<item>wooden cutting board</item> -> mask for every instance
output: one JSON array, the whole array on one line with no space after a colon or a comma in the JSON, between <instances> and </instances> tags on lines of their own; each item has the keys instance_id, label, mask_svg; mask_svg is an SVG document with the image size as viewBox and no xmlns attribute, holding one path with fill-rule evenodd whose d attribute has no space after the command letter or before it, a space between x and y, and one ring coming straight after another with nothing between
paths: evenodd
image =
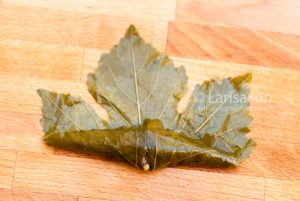
<instances>
[{"instance_id":1,"label":"wooden cutting board","mask_svg":"<svg viewBox=\"0 0 300 201\"><path fill-rule=\"evenodd\" d=\"M0 0L0 200L72 200L87 201L110 200L255 200L300 200L300 57L299 2L278 0L272 1L246 0L241 1L175 0L153 1L143 0L87 1L81 0L49 1L27 0ZM141 35L158 49L172 56L176 65L185 65L189 79L189 90L178 107L182 110L194 85L210 78L222 78L252 72L253 78L250 97L251 106L250 110L254 118L253 128L249 135L257 141L257 146L250 158L234 169L191 167L168 168L157 172L146 173L126 165L108 161L91 156L53 148L44 144L42 140L43 133L39 121L41 117L41 102L36 92L39 87L82 97L95 108L100 115L105 117L105 112L93 100L85 87L86 75L94 69L101 54L117 43L131 23L136 25Z\"/></svg>"}]
</instances>

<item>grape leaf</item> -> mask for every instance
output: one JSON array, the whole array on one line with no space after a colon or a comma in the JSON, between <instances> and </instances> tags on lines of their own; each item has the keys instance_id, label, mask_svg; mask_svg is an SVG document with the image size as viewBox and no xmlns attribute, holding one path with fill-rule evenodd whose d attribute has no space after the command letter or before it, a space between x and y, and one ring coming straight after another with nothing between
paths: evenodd
<instances>
[{"instance_id":1,"label":"grape leaf","mask_svg":"<svg viewBox=\"0 0 300 201\"><path fill-rule=\"evenodd\" d=\"M249 114L249 103L247 99L248 93L248 89L247 85L253 76L249 73L238 77L225 79L220 82L213 80L205 82L201 85L196 85L185 111L181 114L177 128L177 131L187 133L194 138L198 138L203 141L207 141L209 146L221 153L228 154L234 154L235 157L241 159L247 157L250 152L247 150L255 145L254 141L246 137L246 133L250 131L251 124L253 119Z\"/></svg>"},{"instance_id":2,"label":"grape leaf","mask_svg":"<svg viewBox=\"0 0 300 201\"><path fill-rule=\"evenodd\" d=\"M122 126L137 126L142 124L145 119L160 119L166 128L174 129L177 116L177 104L185 89L187 80L184 67L175 68L172 61L165 55L160 53L149 44L145 43L143 39L138 34L134 26L130 26L124 37L120 41L118 45L113 47L109 54L102 54L99 65L95 73L89 74L88 79L89 90L100 104L105 106L115 127Z\"/></svg>"},{"instance_id":3,"label":"grape leaf","mask_svg":"<svg viewBox=\"0 0 300 201\"><path fill-rule=\"evenodd\" d=\"M52 132L57 132L63 134L67 131L71 130L73 131L77 130L81 130L102 129L107 128L107 123L98 116L95 112L91 106L90 106L84 101L79 98L73 97L68 94L60 94L41 89L39 89L37 93L41 96L43 103L43 117L41 121L45 133Z\"/></svg>"},{"instance_id":4,"label":"grape leaf","mask_svg":"<svg viewBox=\"0 0 300 201\"><path fill-rule=\"evenodd\" d=\"M175 68L172 61L165 55L160 53L140 37L134 26L130 26L125 35L115 47L107 54L102 55L95 73L88 74L88 90L98 103L105 108L109 115L108 123L101 119L86 102L78 98L73 97L68 94L60 94L44 90L38 90L43 102L43 117L41 121L45 133L44 140L49 144L67 149L81 151L106 157L110 159L123 161L145 170L157 170L168 166L187 165L234 166L249 155L256 143L245 136L250 130L252 118L249 114L249 105L247 98L249 90L247 85L251 79L251 74L247 74L233 78L228 78L221 81L211 80L205 82L201 85L196 85L185 111L179 115L177 111L177 105L185 90L187 83L187 78L183 67Z\"/></svg>"}]
</instances>

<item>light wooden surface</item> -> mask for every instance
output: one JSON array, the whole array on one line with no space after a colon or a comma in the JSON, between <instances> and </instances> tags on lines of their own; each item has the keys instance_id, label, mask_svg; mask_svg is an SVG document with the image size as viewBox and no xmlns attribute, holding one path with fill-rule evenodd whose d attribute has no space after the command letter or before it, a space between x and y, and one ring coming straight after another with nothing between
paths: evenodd
<instances>
[{"instance_id":1,"label":"light wooden surface","mask_svg":"<svg viewBox=\"0 0 300 201\"><path fill-rule=\"evenodd\" d=\"M300 4L299 0L289 0L287 1L281 0L219 0L221 1L214 0L178 0L176 18L178 21L218 25L227 26L236 26L254 29L278 32L300 34L300 20L299 16Z\"/></svg>"},{"instance_id":2,"label":"light wooden surface","mask_svg":"<svg viewBox=\"0 0 300 201\"><path fill-rule=\"evenodd\" d=\"M87 201L110 200L264 200L300 200L300 56L299 1L285 1L281 0L267 1L251 0L235 1L181 0L149 1L125 0L60 1L16 0L1 0L0 5L0 201L15 200L72 200ZM185 65L189 79L189 94L195 84L210 78L220 78L241 74L249 71L253 73L250 98L254 124L249 135L259 143L250 158L234 169L191 167L168 168L154 173L146 173L135 169L128 165L109 161L96 157L54 148L44 144L42 140L43 133L39 121L41 117L41 102L36 92L39 87L71 94L82 97L94 107L101 116L106 117L105 112L94 101L86 89L86 75L95 68L100 55L116 44L130 23L135 24L146 41L172 56L176 65ZM188 97L187 93L179 107L179 111L183 109Z\"/></svg>"}]
</instances>

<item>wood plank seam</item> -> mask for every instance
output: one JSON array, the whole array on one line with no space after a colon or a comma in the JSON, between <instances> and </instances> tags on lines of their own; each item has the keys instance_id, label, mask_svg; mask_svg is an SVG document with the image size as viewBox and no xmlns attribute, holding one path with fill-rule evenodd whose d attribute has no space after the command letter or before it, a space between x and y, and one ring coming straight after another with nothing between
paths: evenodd
<instances>
[{"instance_id":1,"label":"wood plank seam","mask_svg":"<svg viewBox=\"0 0 300 201\"><path fill-rule=\"evenodd\" d=\"M201 52L195 53L188 47L183 46L183 50L190 52L186 54L177 51L182 43L176 41L180 41L179 31L181 26L183 29L187 28L187 32L183 35L185 43L192 45L197 42L202 44L203 39L199 40L196 40L197 35L195 26L199 28L199 37L205 37L205 34L211 33L214 35L206 44L208 48L213 48L209 51L206 51L210 53L215 51L224 60L236 63L247 63L264 66L275 67L280 68L278 67L294 68L298 69L299 67L298 63L300 62L299 56L293 55L297 52L300 52L300 48L295 45L288 45L293 41L286 41L286 37L290 34L283 34L285 40L278 38L279 46L271 43L254 34L251 30L245 29L225 28L209 25L205 26L201 26L191 23L183 23L169 22L169 36L167 46L169 54L176 56L181 56L194 57L198 58L197 53L201 59L206 56ZM280 48L280 42L295 50L295 53L290 54L291 51L286 51L286 48ZM263 43L261 47L254 44L255 40L259 40ZM239 31L246 34L245 38L240 34L233 34L233 36L229 33L238 33ZM300 38L293 38L297 44L300 43ZM193 36L194 41L190 42L188 38ZM240 54L243 52L241 57L231 56ZM230 55L226 58L226 52ZM213 32L208 32L207 29L209 29ZM270 34L275 32L265 32ZM226 45L228 42L229 50ZM211 41L215 38L215 42ZM264 33L258 32L262 35ZM271 49L275 51L272 53ZM193 31L194 27L196 31ZM191 31L194 34L190 34ZM172 48L176 46L176 49Z\"/></svg>"},{"instance_id":2,"label":"wood plank seam","mask_svg":"<svg viewBox=\"0 0 300 201\"><path fill-rule=\"evenodd\" d=\"M58 43L64 45L75 44L81 47L110 49L116 42L112 43L113 39L117 41L125 32L130 23L136 24L143 36L148 39L153 39L152 43L156 45L157 49L162 50L166 48L166 42L167 20L162 21L162 20L149 19L126 16L122 16L106 15L81 11L73 11L69 10L65 11L61 10L45 8L22 6L8 4L4 4L2 13L0 6L0 16L4 18L4 22L0 29L3 32L1 37L16 39L24 38L29 41L44 41ZM75 27L73 32L70 33L71 21L78 21L78 27ZM17 17L22 18L23 25L21 25ZM85 36L89 34L89 38ZM32 13L38 13L35 15ZM80 18L77 16L83 16Z\"/></svg>"},{"instance_id":3,"label":"wood plank seam","mask_svg":"<svg viewBox=\"0 0 300 201\"><path fill-rule=\"evenodd\" d=\"M10 38L27 43L25 49L18 45L8 51L10 55L2 57L0 47L0 60L4 59L5 65L0 74L0 95L5 100L0 102L0 124L0 158L0 179L4 189L11 190L11 200L43 199L47 200L47 196L63 200L65 195L71 196L71 200L83 201L116 200L123 196L127 200L142 199L206 200L298 200L300 183L299 150L300 141L297 135L300 128L300 108L298 99L300 91L297 87L300 83L299 70L296 65L300 64L300 37L290 39L288 35L274 37L270 34L249 28L245 32L232 26L220 25L232 30L220 29L214 21L220 22L219 15L207 17L197 13L197 4L192 4L191 14L182 12L182 16L191 16L183 20L191 24L199 24L195 20L191 23L193 15L200 19L200 24L206 24L213 32L201 28L197 29L199 35L214 34L208 39L198 40L198 44L192 45L191 41L197 40L197 35L183 32L191 38L181 47L164 35L170 35L170 23L135 20L137 24L148 24L141 27L141 34L146 36L148 42L156 41L166 53L170 45L176 46L182 55L187 50L192 52L196 45L212 57L201 56L208 61L195 61L194 66L185 60L191 83L208 78L212 75L219 77L244 73L245 69L253 72L254 78L250 89L257 93L270 93L274 98L273 104L254 104L252 112L256 120L250 136L257 140L258 145L248 160L243 162L236 170L222 169L210 169L203 167L183 167L173 168L154 173L150 176L137 174L126 166L111 162L104 159L83 157L54 149L47 151L42 146L42 130L33 123L35 127L29 129L32 121L37 122L41 107L40 99L31 90L41 87L70 93L77 96L81 94L83 99L94 101L86 89L85 80L88 72L97 67L98 53L100 48L108 49L110 44L119 42L107 33L114 33L119 36L127 21L117 22L121 17L109 18L110 14L97 14L97 7L85 8L84 5L100 5L92 2L75 3L68 0L72 6L60 5L59 1L38 3L38 0L0 0L4 18L7 24L1 25L4 39ZM171 5L175 12L164 5L150 5L149 8L160 8L169 12L147 17L162 18L169 17L175 23L180 11L180 2L200 2L210 10L210 6L222 6L207 0L174 0ZM55 44L61 47L80 48L80 53L67 53L72 50L47 49L45 45L35 46L36 41L46 44ZM143 20L143 12L131 13L129 9L117 7L122 12L112 14L128 16L134 15ZM54 56L55 50L63 57L50 64L41 62L46 58ZM68 34L75 18L80 27ZM279 22L270 23L267 27L272 30L282 23L279 18ZM263 15L262 25L266 20L274 7L266 6L271 9ZM243 57L243 52L259 60L256 64L250 59ZM146 10L145 6L140 4L136 7L144 9L145 13L156 13L152 10ZM56 63L63 61L70 64L70 69ZM175 58L174 63L184 64L182 58ZM259 23L255 25L252 20L249 27L261 27ZM235 51L242 54L237 58L231 55ZM239 64L239 61L249 61L250 65ZM43 30L42 34L33 34L39 28ZM0 42L5 53L7 44ZM116 5L108 2L110 9L114 9ZM97 20L98 16L103 18L98 27ZM5 112L16 113L6 118ZM294 19L286 27L288 27L299 20ZM5 199L0 188L0 200ZM224 51L219 51L215 48L221 48L224 43ZM179 39L182 35L178 34L172 37ZM288 64L295 69L285 69ZM289 31L284 25L280 30ZM223 3L236 4L232 0ZM106 42L98 42L108 36ZM96 40L94 36L101 36L100 40ZM254 21L259 17L252 14ZM32 66L30 60L37 60ZM106 12L104 8L100 8L100 12ZM22 25L22 15L26 19ZM30 54L26 54L31 49L35 49ZM26 194L27 190L36 194ZM41 5L41 9L32 8ZM95 48L95 54L89 48ZM61 8L63 12L55 12ZM45 51L40 54L35 54L40 51ZM196 54L203 52L195 50ZM22 123L25 117L29 119ZM233 43L237 48L231 47ZM5 74L5 69L10 70ZM32 131L34 136L29 136ZM135 179L140 182L130 181ZM73 62L67 62L73 58ZM22 60L14 64L18 59ZM4 126L1 125L4 118ZM2 140L6 145L2 146ZM127 182L131 187L127 188ZM234 44L235 40L240 42ZM18 192L23 190L24 194ZM21 113L32 115L27 116ZM209 40L213 38L217 41Z\"/></svg>"},{"instance_id":4,"label":"wood plank seam","mask_svg":"<svg viewBox=\"0 0 300 201\"><path fill-rule=\"evenodd\" d=\"M164 52L167 53L168 52L169 38L170 26L170 22L168 22L167 25L167 34L166 41L166 45L164 49ZM177 0L175 1L177 2ZM177 5L177 3L175 4Z\"/></svg>"},{"instance_id":5,"label":"wood plank seam","mask_svg":"<svg viewBox=\"0 0 300 201\"><path fill-rule=\"evenodd\" d=\"M185 22L204 23L216 25L220 25L234 27L243 27L251 29L272 31L299 34L300 30L298 26L299 22L299 13L300 3L296 0L287 2L283 0L270 1L264 0L249 0L237 1L231 0L221 1L199 0L178 0L179 8L176 12L176 21Z\"/></svg>"},{"instance_id":6,"label":"wood plank seam","mask_svg":"<svg viewBox=\"0 0 300 201\"><path fill-rule=\"evenodd\" d=\"M14 189L14 184L16 172L17 163L18 155L18 151L16 151L15 163L14 170L13 181L12 179L11 189Z\"/></svg>"},{"instance_id":7,"label":"wood plank seam","mask_svg":"<svg viewBox=\"0 0 300 201\"><path fill-rule=\"evenodd\" d=\"M84 49L81 51L83 51L81 64L80 71L79 79L81 82L81 76L82 78L81 74L82 75L84 69L84 65L86 54L86 49L85 48L81 48Z\"/></svg>"},{"instance_id":8,"label":"wood plank seam","mask_svg":"<svg viewBox=\"0 0 300 201\"><path fill-rule=\"evenodd\" d=\"M215 48L217 53L220 54L221 60L224 60L228 62L229 59L231 62L240 63L245 63L250 60L252 65L255 61L256 65L258 63L258 59L243 48L241 48L235 44L233 43L227 38L216 32L211 26L207 25L206 25L200 28L202 29L204 27L208 29L214 34L211 35L216 35L223 39L224 40L218 40L220 39L214 40L217 42L216 44L212 41L209 40L208 45L212 47L209 48ZM172 33L175 34L177 29L178 31L180 26L177 26L177 24L182 25L186 25L190 26L199 27L199 25L198 24L190 23L180 23L173 22L169 23L173 25L174 30L176 27L176 30L171 32L168 37L172 36ZM226 57L226 54L224 50L222 53L223 47L226 48L226 44L227 42L228 43L230 47L234 47L228 50L230 56L231 53L233 57L234 58L228 57ZM169 54L172 54L172 51L176 45L173 45L170 41L167 45ZM194 35L192 43L193 44L198 42L201 43L201 39L200 41L194 41L195 39L197 40L197 35ZM243 52L243 54L242 59L236 59L238 54L239 55L240 55L239 51ZM185 56L185 54L181 53L178 55L175 50L174 56ZM203 60L203 51L199 53L197 54L199 54L201 59ZM225 46L219 47L218 42L226 43L223 45ZM203 34L201 37L205 36L205 34L200 29L200 35ZM192 54L194 56L188 55L188 57L194 57L198 58L196 55ZM183 37L187 38L190 34L185 34ZM211 53L215 50L211 50L207 51L208 50L205 51ZM179 43L178 42L179 49L181 44ZM212 58L208 58L209 60L213 60ZM191 29L194 27L190 27ZM232 61L233 58L234 61ZM184 46L183 49L184 51ZM206 57L205 60L207 59Z\"/></svg>"},{"instance_id":9,"label":"wood plank seam","mask_svg":"<svg viewBox=\"0 0 300 201\"><path fill-rule=\"evenodd\" d=\"M11 187L13 180L13 176L15 172L14 170L15 166L16 152L15 150L5 149L0 149L0 184L1 188L7 189L11 189ZM2 159L3 156L3 161ZM3 177L3 182L2 180Z\"/></svg>"},{"instance_id":10,"label":"wood plank seam","mask_svg":"<svg viewBox=\"0 0 300 201\"><path fill-rule=\"evenodd\" d=\"M266 189L267 185L266 187L267 183L266 177L264 177L265 181L264 179L264 201L266 200Z\"/></svg>"},{"instance_id":11,"label":"wood plank seam","mask_svg":"<svg viewBox=\"0 0 300 201\"><path fill-rule=\"evenodd\" d=\"M166 21L171 20L175 20L176 14L176 0L167 0L163 2L157 0L154 2L150 2L146 0L142 1L137 0L133 1L113 2L115 1L78 1L73 4L71 4L75 1L67 1L63 4L59 4L59 1L52 1L54 5L46 1L41 4L40 1L16 1L14 0L12 1L9 0L4 3L7 5L20 6L24 6L34 8L48 9L64 11L65 12L70 11L90 13L94 13L103 15L108 16L107 15L121 17L126 16L137 18L141 18L155 20L164 20ZM128 6L126 10L126 3L130 3L135 6ZM117 6L113 4L121 4Z\"/></svg>"}]
</instances>

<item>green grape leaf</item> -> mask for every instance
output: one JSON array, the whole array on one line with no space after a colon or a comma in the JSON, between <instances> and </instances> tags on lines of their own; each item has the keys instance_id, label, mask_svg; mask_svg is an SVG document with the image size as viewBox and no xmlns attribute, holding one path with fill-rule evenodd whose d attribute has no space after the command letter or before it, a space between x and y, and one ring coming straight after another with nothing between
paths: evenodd
<instances>
[{"instance_id":1,"label":"green grape leaf","mask_svg":"<svg viewBox=\"0 0 300 201\"><path fill-rule=\"evenodd\" d=\"M213 80L204 82L202 85L196 85L187 107L180 117L177 128L177 132L182 132L186 133L193 138L198 138L203 141L207 141L207 145L221 153L231 155L239 159L243 159L249 155L253 146L255 145L254 141L246 137L246 133L250 131L253 118L249 115L249 103L247 98L249 90L247 85L253 76L249 73L238 77L225 79L220 82Z\"/></svg>"},{"instance_id":2,"label":"green grape leaf","mask_svg":"<svg viewBox=\"0 0 300 201\"><path fill-rule=\"evenodd\" d=\"M42 89L39 89L38 92L42 99L43 105L43 111L42 109L43 117L41 123L44 129L45 133L57 132L63 134L67 131L83 131L95 129L101 129L108 128L107 123L98 116L95 112L91 106L90 106L84 101L79 98L74 97L68 94L60 94Z\"/></svg>"},{"instance_id":3,"label":"green grape leaf","mask_svg":"<svg viewBox=\"0 0 300 201\"><path fill-rule=\"evenodd\" d=\"M130 26L125 35L120 41L118 45L114 46L110 52L102 55L95 73L88 75L88 86L91 93L100 104L104 105L108 112L112 123L115 127L122 126L137 126L142 124L145 119L160 119L166 128L174 129L178 113L177 108L178 102L183 93L186 86L187 79L185 71L183 67L175 68L172 61L165 55L160 53L149 44L145 43L138 33L134 26Z\"/></svg>"},{"instance_id":4,"label":"green grape leaf","mask_svg":"<svg viewBox=\"0 0 300 201\"><path fill-rule=\"evenodd\" d=\"M140 37L135 27L131 25L124 36L116 46L107 54L102 55L95 73L88 74L88 90L98 103L108 112L109 118L107 122L101 119L89 105L79 98L72 97L68 94L60 94L40 89L38 92L43 102L43 117L41 121L45 133L44 140L49 144L67 149L80 151L126 162L144 170L157 170L168 166L183 165L233 166L238 164L249 155L256 143L245 136L250 130L252 118L249 114L248 91L248 84L251 79L251 74L247 74L233 78L228 78L221 81L210 80L196 86L187 106L183 113L179 114L176 108L186 88L187 78L183 67L175 68L172 61L165 55L159 52Z\"/></svg>"}]
</instances>

